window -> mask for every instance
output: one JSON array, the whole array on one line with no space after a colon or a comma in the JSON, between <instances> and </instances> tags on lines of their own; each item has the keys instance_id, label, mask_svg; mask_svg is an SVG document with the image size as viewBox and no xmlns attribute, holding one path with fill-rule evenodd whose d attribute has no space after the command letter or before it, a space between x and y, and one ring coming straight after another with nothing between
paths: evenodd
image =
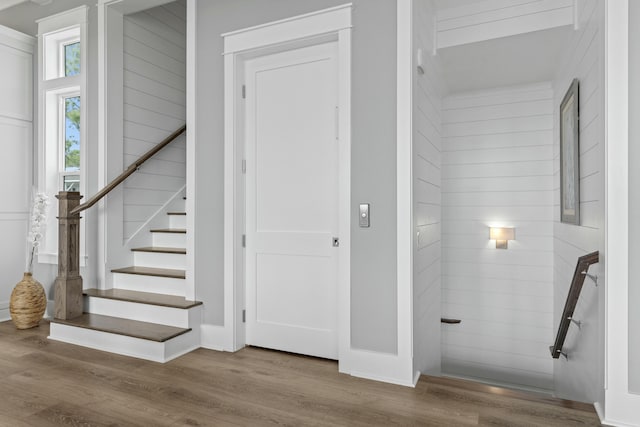
<instances>
[{"instance_id":1,"label":"window","mask_svg":"<svg viewBox=\"0 0 640 427\"><path fill-rule=\"evenodd\" d=\"M80 41L74 41L67 44L63 44L63 51L60 53L63 55L65 67L64 70L64 76L66 77L78 75L80 72Z\"/></svg>"},{"instance_id":2,"label":"window","mask_svg":"<svg viewBox=\"0 0 640 427\"><path fill-rule=\"evenodd\" d=\"M64 138L61 140L65 143L59 145L62 149L59 155L61 162L61 183L60 188L64 191L80 191L80 149L81 145L80 136L80 96L62 97L63 107L61 109L64 113L63 122Z\"/></svg>"},{"instance_id":3,"label":"window","mask_svg":"<svg viewBox=\"0 0 640 427\"><path fill-rule=\"evenodd\" d=\"M87 7L83 6L38 21L38 37L39 56L42 60L39 64L39 82L38 179L39 191L43 191L53 200L59 191L77 191L84 195L86 191L85 163L86 151L85 143L86 99L85 91L86 77L83 72L85 68L86 47L85 43ZM56 208L49 212L45 237L37 261L47 263L57 263L57 227ZM84 222L81 222L81 265L85 264L84 235Z\"/></svg>"}]
</instances>

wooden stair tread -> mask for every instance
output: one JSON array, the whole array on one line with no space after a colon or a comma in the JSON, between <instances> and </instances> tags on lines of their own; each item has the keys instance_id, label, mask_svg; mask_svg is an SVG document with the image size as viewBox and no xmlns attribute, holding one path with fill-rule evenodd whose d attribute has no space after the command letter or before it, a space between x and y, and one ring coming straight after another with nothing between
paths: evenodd
<instances>
[{"instance_id":1,"label":"wooden stair tread","mask_svg":"<svg viewBox=\"0 0 640 427\"><path fill-rule=\"evenodd\" d=\"M186 214L186 212L167 212L167 215L174 216L176 215L181 216L185 216Z\"/></svg>"},{"instance_id":2,"label":"wooden stair tread","mask_svg":"<svg viewBox=\"0 0 640 427\"><path fill-rule=\"evenodd\" d=\"M175 233L186 234L186 229L176 229L166 228L164 229L154 229L150 230L150 232L155 233Z\"/></svg>"},{"instance_id":3,"label":"wooden stair tread","mask_svg":"<svg viewBox=\"0 0 640 427\"><path fill-rule=\"evenodd\" d=\"M186 254L186 248L159 247L142 247L138 248L134 248L130 250L137 252L149 252L153 253L174 254Z\"/></svg>"},{"instance_id":4,"label":"wooden stair tread","mask_svg":"<svg viewBox=\"0 0 640 427\"><path fill-rule=\"evenodd\" d=\"M136 303L175 308L182 309L187 309L203 304L199 301L193 301L187 300L183 297L162 294L116 289L101 290L99 289L86 289L83 293L88 296Z\"/></svg>"},{"instance_id":5,"label":"wooden stair tread","mask_svg":"<svg viewBox=\"0 0 640 427\"><path fill-rule=\"evenodd\" d=\"M166 269L147 267L135 266L129 267L110 270L114 273L118 273L131 274L151 276L158 277L162 277L184 279L185 277L185 270Z\"/></svg>"},{"instance_id":6,"label":"wooden stair tread","mask_svg":"<svg viewBox=\"0 0 640 427\"><path fill-rule=\"evenodd\" d=\"M191 331L191 327L187 329L157 324L94 314L85 313L77 318L68 320L55 319L51 322L60 324L126 336L157 342L163 342L188 332Z\"/></svg>"}]
</instances>

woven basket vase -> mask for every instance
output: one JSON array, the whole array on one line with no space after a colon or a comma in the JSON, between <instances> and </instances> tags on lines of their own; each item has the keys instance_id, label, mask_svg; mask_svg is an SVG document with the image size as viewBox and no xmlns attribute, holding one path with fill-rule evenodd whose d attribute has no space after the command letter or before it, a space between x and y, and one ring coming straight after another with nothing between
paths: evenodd
<instances>
[{"instance_id":1,"label":"woven basket vase","mask_svg":"<svg viewBox=\"0 0 640 427\"><path fill-rule=\"evenodd\" d=\"M32 273L25 272L22 280L14 287L10 300L10 314L13 322L17 329L28 329L38 326L40 321L43 317L47 303L45 292L43 286L32 277Z\"/></svg>"}]
</instances>

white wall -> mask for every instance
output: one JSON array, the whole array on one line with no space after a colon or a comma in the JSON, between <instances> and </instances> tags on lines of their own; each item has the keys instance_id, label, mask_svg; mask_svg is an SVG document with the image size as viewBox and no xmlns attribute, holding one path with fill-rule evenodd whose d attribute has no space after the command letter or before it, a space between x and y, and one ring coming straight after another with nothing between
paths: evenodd
<instances>
[{"instance_id":1,"label":"white wall","mask_svg":"<svg viewBox=\"0 0 640 427\"><path fill-rule=\"evenodd\" d=\"M553 92L549 82L448 96L443 102L442 205L442 317L462 319L461 325L442 324L442 368L445 373L495 382L548 390L553 388L553 367L548 348L552 343L553 310ZM488 239L490 225L515 227L515 241L509 241L507 250L495 249L495 242Z\"/></svg>"},{"instance_id":2,"label":"white wall","mask_svg":"<svg viewBox=\"0 0 640 427\"><path fill-rule=\"evenodd\" d=\"M578 257L596 250L600 251L601 261L604 257L604 154L603 81L603 22L604 2L597 0L584 0L579 2L579 29L573 33L566 50L564 63L559 64L559 71L554 83L554 264L554 334L558 326ZM555 392L560 397L589 402L603 401L604 384L603 359L604 345L603 334L604 274L603 261L598 265L591 266L591 272L600 276L600 286L596 288L590 280L586 280L573 317L584 322L581 331L571 325L564 348L569 355L569 360L559 359L554 362ZM559 164L559 133L558 112L561 101L574 78L580 79L580 226L560 223Z\"/></svg>"},{"instance_id":3,"label":"white wall","mask_svg":"<svg viewBox=\"0 0 640 427\"><path fill-rule=\"evenodd\" d=\"M0 62L3 66L0 70L0 110L0 150L3 154L0 169L0 201L0 234L2 238L0 249L0 320L9 320L9 300L14 285L21 280L26 265L27 247L26 238L29 226L32 177L32 148L33 118L31 101L33 97L33 55L36 39L0 25Z\"/></svg>"},{"instance_id":4,"label":"white wall","mask_svg":"<svg viewBox=\"0 0 640 427\"><path fill-rule=\"evenodd\" d=\"M415 65L413 69L413 214L415 234L414 251L413 297L414 301L414 370L435 375L440 373L441 351L440 347L441 289L441 108L442 95L445 91L439 57L432 55L434 31L434 13L430 0L415 0L413 8L414 19L413 49L423 49L423 64L424 74L419 74Z\"/></svg>"},{"instance_id":5,"label":"white wall","mask_svg":"<svg viewBox=\"0 0 640 427\"><path fill-rule=\"evenodd\" d=\"M86 190L88 195L93 195L98 191L97 184L97 173L91 173L98 170L98 154L96 145L90 141L97 141L97 32L97 11L95 0L67 0L63 2L53 2L44 6L40 6L32 2L28 2L3 10L0 14L0 24L26 33L35 37L37 33L37 27L36 20L83 5L88 6L87 41L88 45L87 54L87 88L86 99L82 101L87 105L88 110L87 125L87 139L89 143L83 146L87 151L87 181ZM86 248L87 258L86 266L80 270L85 282L85 287L92 287L95 283L95 278L97 274L97 211L94 207L83 214L83 219L86 223ZM57 275L57 264L36 264L34 268L34 278L41 282L45 289L51 309L54 300L53 289L54 282ZM50 215L56 215L58 211L57 199L51 202ZM35 167L30 187L38 182L38 171ZM37 59L34 55L34 67L37 67ZM37 165L35 154L32 158ZM34 116L34 123L38 121Z\"/></svg>"},{"instance_id":6,"label":"white wall","mask_svg":"<svg viewBox=\"0 0 640 427\"><path fill-rule=\"evenodd\" d=\"M186 117L186 2L182 0L124 17L124 143L123 150L125 167L135 161L143 154L185 123ZM141 170L124 182L124 238L128 239L184 185L186 173L185 139L184 134L142 166Z\"/></svg>"}]
</instances>

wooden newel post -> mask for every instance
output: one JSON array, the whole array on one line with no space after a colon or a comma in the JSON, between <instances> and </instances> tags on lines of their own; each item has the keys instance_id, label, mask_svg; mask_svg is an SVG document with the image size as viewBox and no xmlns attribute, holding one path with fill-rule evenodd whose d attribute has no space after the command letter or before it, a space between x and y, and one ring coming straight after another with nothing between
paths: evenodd
<instances>
[{"instance_id":1,"label":"wooden newel post","mask_svg":"<svg viewBox=\"0 0 640 427\"><path fill-rule=\"evenodd\" d=\"M69 213L78 206L82 197L79 192L60 192L56 197L59 201L58 267L58 274L55 284L55 318L69 320L80 316L83 312L83 286L80 274L80 213L73 214Z\"/></svg>"}]
</instances>

